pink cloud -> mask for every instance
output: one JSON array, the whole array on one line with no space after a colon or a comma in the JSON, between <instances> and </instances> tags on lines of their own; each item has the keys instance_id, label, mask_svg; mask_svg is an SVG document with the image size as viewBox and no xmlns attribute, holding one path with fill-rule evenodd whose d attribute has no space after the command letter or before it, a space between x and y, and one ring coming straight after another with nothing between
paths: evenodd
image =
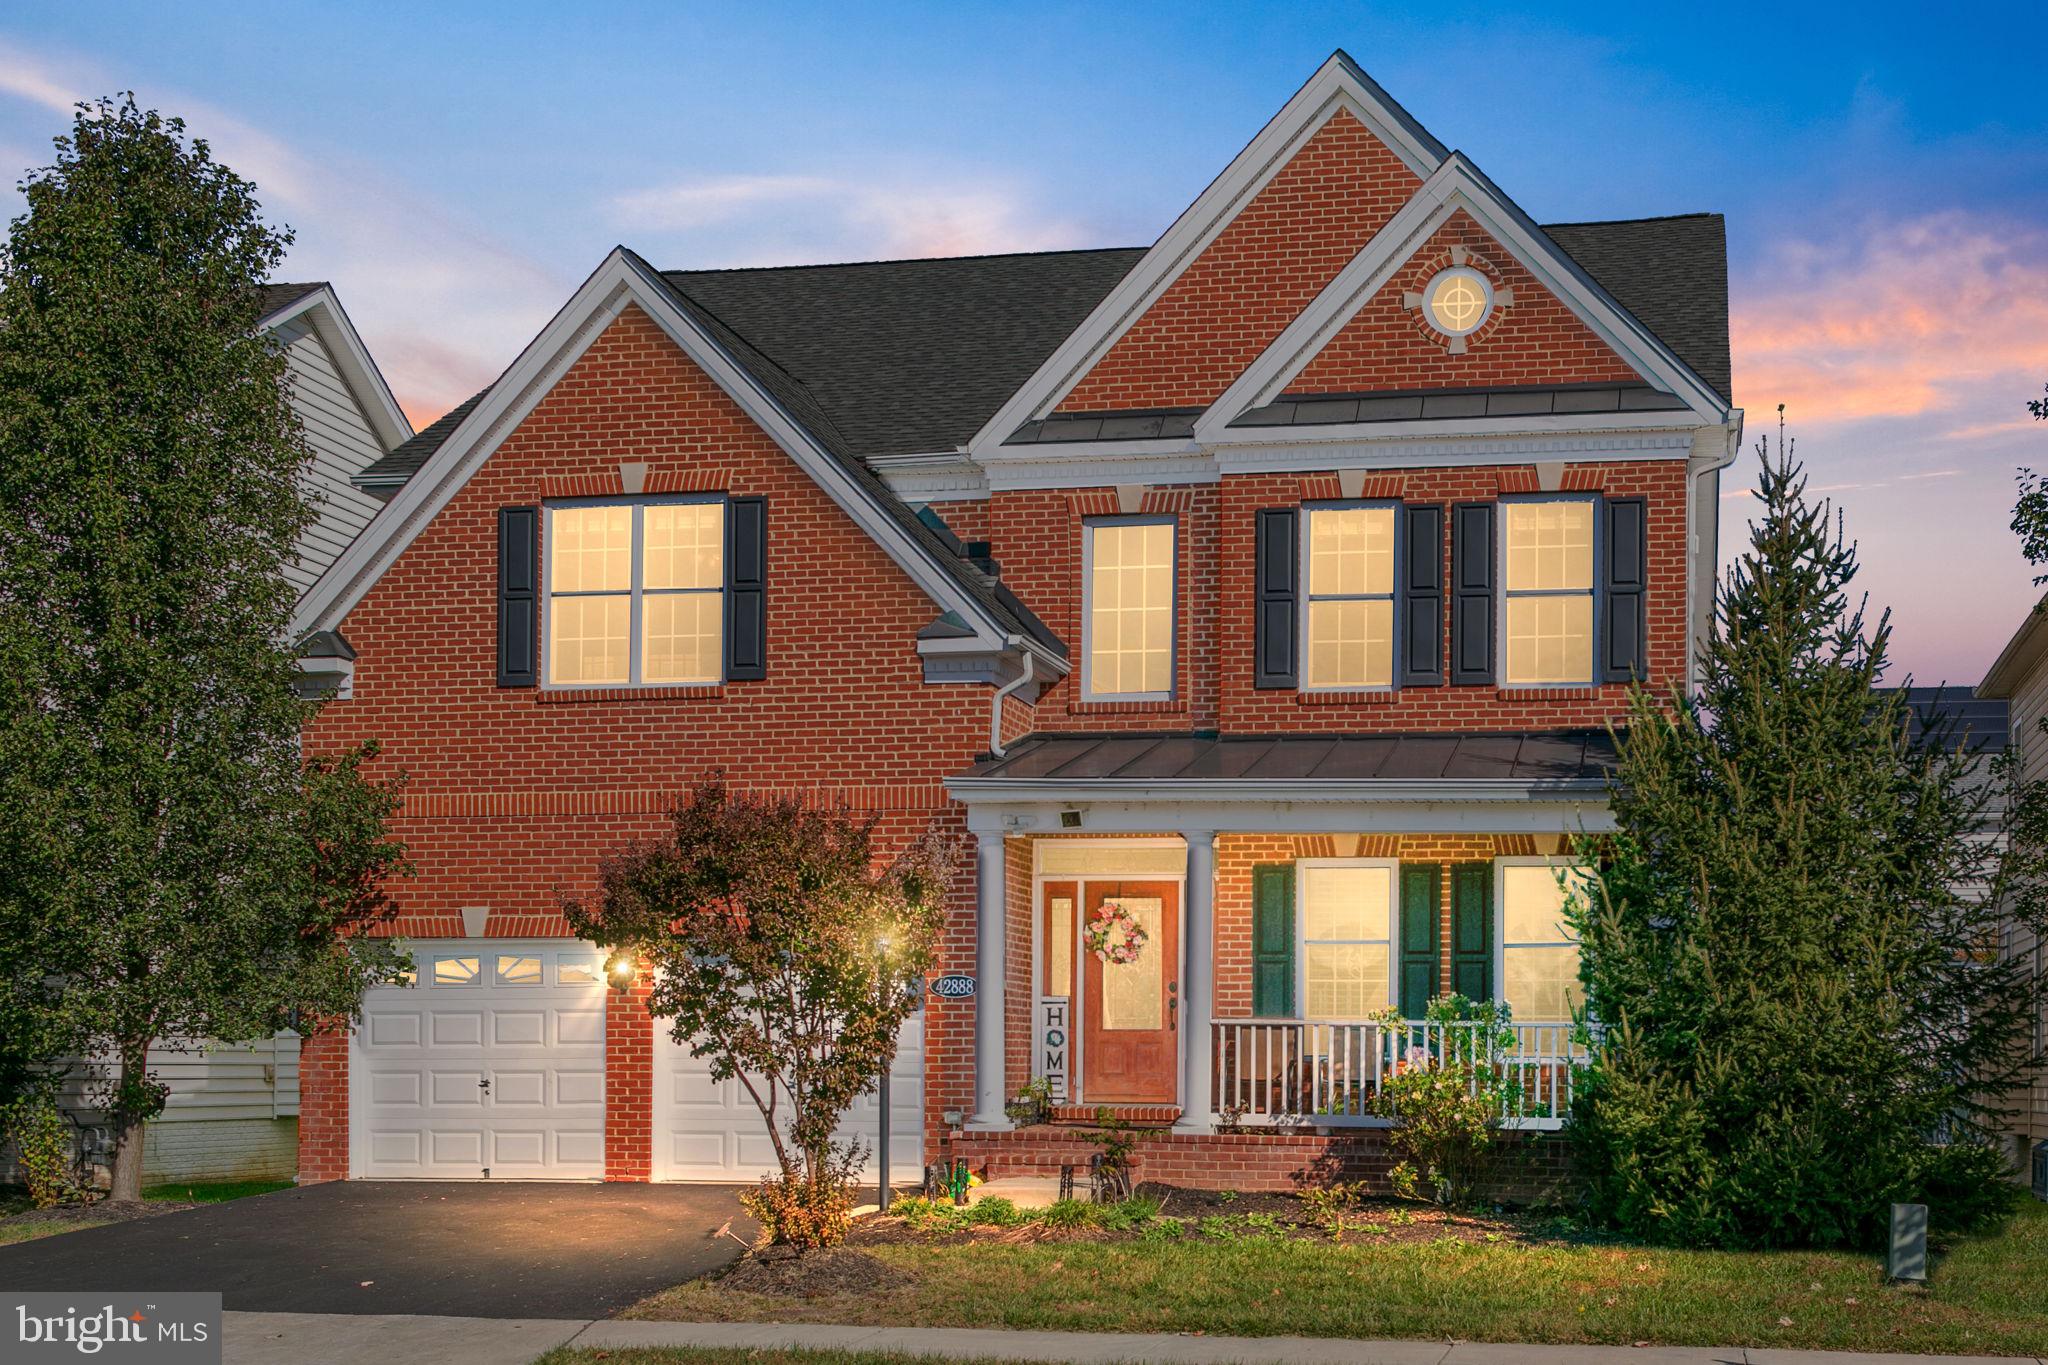
<instances>
[{"instance_id":1,"label":"pink cloud","mask_svg":"<svg viewBox=\"0 0 2048 1365\"><path fill-rule=\"evenodd\" d=\"M1740 399L1759 414L1784 401L1801 425L1865 418L1939 413L1963 405L1969 392L2010 384L2012 392L2032 391L2048 373L2048 234L2038 229L1947 211L1907 220L1873 220L1834 242L1787 242L1738 292L1731 323ZM1980 424L1957 431L1958 437L1983 434Z\"/></svg>"}]
</instances>

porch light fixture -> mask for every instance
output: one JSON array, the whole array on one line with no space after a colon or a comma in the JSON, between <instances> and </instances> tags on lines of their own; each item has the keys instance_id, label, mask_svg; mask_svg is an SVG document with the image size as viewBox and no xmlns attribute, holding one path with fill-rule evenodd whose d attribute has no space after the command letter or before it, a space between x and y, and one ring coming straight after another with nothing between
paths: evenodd
<instances>
[{"instance_id":1,"label":"porch light fixture","mask_svg":"<svg viewBox=\"0 0 2048 1365\"><path fill-rule=\"evenodd\" d=\"M606 976L613 988L622 993L629 992L634 983L636 968L633 956L627 951L622 949L612 954L607 960L605 966Z\"/></svg>"}]
</instances>

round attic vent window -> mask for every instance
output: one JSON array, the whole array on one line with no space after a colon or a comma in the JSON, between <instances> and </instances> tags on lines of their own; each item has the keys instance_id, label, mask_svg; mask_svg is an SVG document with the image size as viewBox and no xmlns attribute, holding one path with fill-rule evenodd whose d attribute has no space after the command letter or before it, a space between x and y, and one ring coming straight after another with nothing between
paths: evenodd
<instances>
[{"instance_id":1,"label":"round attic vent window","mask_svg":"<svg viewBox=\"0 0 2048 1365\"><path fill-rule=\"evenodd\" d=\"M1489 318L1494 306L1492 283L1480 272L1467 266L1454 266L1441 271L1431 279L1425 289L1423 301L1426 315L1432 326L1447 336L1462 337L1477 331Z\"/></svg>"}]
</instances>

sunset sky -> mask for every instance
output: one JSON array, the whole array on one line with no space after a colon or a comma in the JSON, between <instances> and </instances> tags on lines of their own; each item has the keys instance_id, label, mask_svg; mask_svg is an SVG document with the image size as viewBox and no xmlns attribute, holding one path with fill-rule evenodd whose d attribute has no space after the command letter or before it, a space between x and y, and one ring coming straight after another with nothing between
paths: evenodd
<instances>
[{"instance_id":1,"label":"sunset sky","mask_svg":"<svg viewBox=\"0 0 2048 1365\"><path fill-rule=\"evenodd\" d=\"M495 376L615 242L674 268L1150 243L1334 48L1344 47L1446 144L1462 149L1541 222L1720 210L1730 225L1736 397L1761 435L1783 402L1816 487L1836 499L1863 551L1862 588L1896 618L1894 681L1974 683L2036 594L2007 523L2017 465L2048 465L2048 429L2024 409L2048 379L2048 106L2040 98L2038 32L1988 42L1981 25L1931 23L1926 6L1722 5L1667 18L1659 5L1572 6L1568 22L1529 6L1417 6L1209 3L1086 5L440 4L172 5L107 1L0 12L0 168L43 165L74 100L121 89L188 120L298 234L286 277L331 279L407 410L421 425ZM1727 487L1731 547L1747 507L1748 459Z\"/></svg>"}]
</instances>

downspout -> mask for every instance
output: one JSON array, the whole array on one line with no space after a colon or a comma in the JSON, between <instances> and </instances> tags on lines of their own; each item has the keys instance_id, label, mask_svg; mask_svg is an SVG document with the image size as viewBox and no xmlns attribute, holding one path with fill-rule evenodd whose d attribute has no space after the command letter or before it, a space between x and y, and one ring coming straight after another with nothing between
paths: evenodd
<instances>
[{"instance_id":1,"label":"downspout","mask_svg":"<svg viewBox=\"0 0 2048 1365\"><path fill-rule=\"evenodd\" d=\"M1697 686L1697 646L1711 625L1711 616L1703 623L1698 595L1703 592L1709 595L1704 609L1710 613L1718 580L1717 573L1702 570L1718 568L1719 508L1719 473L1738 459L1743 426L1743 412L1736 408L1724 428L1724 449L1693 471L1690 491L1693 504L1694 562L1687 581L1685 685L1689 693Z\"/></svg>"},{"instance_id":2,"label":"downspout","mask_svg":"<svg viewBox=\"0 0 2048 1365\"><path fill-rule=\"evenodd\" d=\"M997 689L993 695L990 728L990 752L994 758L1005 757L1005 750L1000 738L1003 701L1033 680L1035 676L1035 654L1028 648L1022 648L1022 670L1019 677ZM1012 635L1005 638L1005 648L1023 647L1024 642L1020 636Z\"/></svg>"}]
</instances>

